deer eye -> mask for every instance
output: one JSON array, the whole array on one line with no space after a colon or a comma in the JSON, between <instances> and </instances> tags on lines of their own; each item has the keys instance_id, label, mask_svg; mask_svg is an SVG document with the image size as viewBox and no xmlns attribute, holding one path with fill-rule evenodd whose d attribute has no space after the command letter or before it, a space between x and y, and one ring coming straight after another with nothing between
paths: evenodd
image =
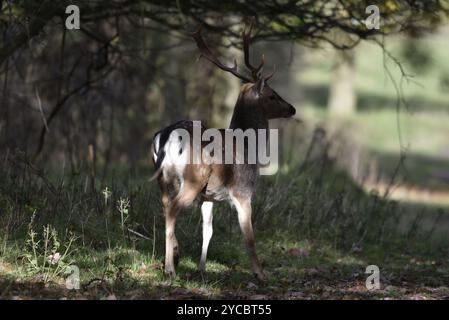
<instances>
[{"instance_id":1,"label":"deer eye","mask_svg":"<svg viewBox=\"0 0 449 320\"><path fill-rule=\"evenodd\" d=\"M269 98L270 100L274 100L275 98L274 94L273 96L272 94Z\"/></svg>"}]
</instances>

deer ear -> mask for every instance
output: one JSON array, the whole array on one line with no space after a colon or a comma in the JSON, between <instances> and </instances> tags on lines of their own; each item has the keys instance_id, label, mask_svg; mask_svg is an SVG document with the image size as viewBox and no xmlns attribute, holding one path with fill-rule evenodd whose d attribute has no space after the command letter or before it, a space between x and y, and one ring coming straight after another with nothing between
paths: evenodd
<instances>
[{"instance_id":1,"label":"deer ear","mask_svg":"<svg viewBox=\"0 0 449 320\"><path fill-rule=\"evenodd\" d=\"M256 82L254 86L257 94L260 95L261 95L264 89L265 85L265 80L266 79L262 78L260 79Z\"/></svg>"}]
</instances>

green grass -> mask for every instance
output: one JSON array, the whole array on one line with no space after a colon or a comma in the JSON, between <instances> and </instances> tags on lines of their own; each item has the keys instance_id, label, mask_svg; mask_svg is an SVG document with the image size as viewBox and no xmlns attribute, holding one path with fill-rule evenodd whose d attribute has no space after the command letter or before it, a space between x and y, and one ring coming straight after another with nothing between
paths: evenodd
<instances>
[{"instance_id":1,"label":"green grass","mask_svg":"<svg viewBox=\"0 0 449 320\"><path fill-rule=\"evenodd\" d=\"M117 299L164 298L184 299L201 298L232 298L243 299L259 296L269 299L302 299L321 298L344 299L401 298L411 298L415 295L431 298L443 298L449 294L447 286L448 265L436 255L419 255L409 252L399 255L399 248L391 248L389 253L370 246L357 253L342 252L325 243L315 242L298 242L281 235L269 236L258 234L258 246L260 255L269 276L268 282L261 284L252 277L243 248L230 244L220 247L221 256L217 259L216 250L212 250L207 266L207 272L203 275L196 273L196 259L189 256L183 257L177 269L178 275L175 280L169 280L164 277L160 258L155 260L140 250L135 250L117 247L113 251L86 249L74 255L72 259L79 266L81 273L81 288L78 292L64 289L64 279L59 279L44 285L38 278L26 276L23 271L24 266L10 262L14 257L14 253L2 258L0 272L3 298L77 298L104 299L114 295ZM381 290L369 291L363 286L366 278L365 269L370 264L379 265L382 271ZM295 256L289 254L289 248L302 248L307 254ZM229 255L238 258L238 260L228 259Z\"/></svg>"},{"instance_id":2,"label":"green grass","mask_svg":"<svg viewBox=\"0 0 449 320\"><path fill-rule=\"evenodd\" d=\"M157 185L142 178L151 176L149 171L143 171L128 175L111 177L95 190L86 189L84 175L47 178L35 175L25 162L16 161L1 171L0 202L4 215L1 221L0 262L0 290L2 298L136 299L147 298L171 298L175 299L220 298L308 299L313 298L360 299L383 298L413 298L416 294L423 298L442 298L448 295L447 282L449 267L445 258L446 240L430 241L431 233L417 228L411 223L409 227L399 230L396 225L402 211L415 212L426 208L405 207L378 196L367 194L324 158L313 158L299 166L291 166L277 176L261 178L260 191L254 205L254 223L258 252L269 277L266 283L258 283L252 274L239 229L236 214L226 203L215 207L214 222L214 235L210 245L206 274L200 275L196 271L201 245L201 225L199 208L197 204L183 214L177 223L177 237L180 244L181 259L175 280L166 279L163 272L164 240L163 218ZM26 256L30 254L28 225L34 213L35 219L32 225L37 241L43 241L42 228L48 224L57 231L61 249L66 247L71 233L77 237L63 263L78 266L80 271L81 289L72 291L65 289L65 274L44 278L45 268L33 268ZM369 291L365 288L366 266L377 264L381 270L381 290ZM130 203L127 220L123 223L117 204L120 199L129 199ZM45 260L42 243L35 248L40 261ZM146 239L123 230L123 226L143 234ZM106 201L104 190L106 185L111 192Z\"/></svg>"}]
</instances>

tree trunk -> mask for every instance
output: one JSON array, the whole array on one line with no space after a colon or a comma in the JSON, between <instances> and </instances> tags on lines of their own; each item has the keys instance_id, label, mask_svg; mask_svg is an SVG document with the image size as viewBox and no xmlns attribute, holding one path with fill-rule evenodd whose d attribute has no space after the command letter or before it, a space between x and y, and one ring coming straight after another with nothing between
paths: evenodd
<instances>
[{"instance_id":1,"label":"tree trunk","mask_svg":"<svg viewBox=\"0 0 449 320\"><path fill-rule=\"evenodd\" d=\"M356 98L354 87L355 73L355 55L353 50L339 50L337 53L330 89L328 104L328 110L331 115L344 117L352 114L355 112Z\"/></svg>"},{"instance_id":2,"label":"tree trunk","mask_svg":"<svg viewBox=\"0 0 449 320\"><path fill-rule=\"evenodd\" d=\"M168 125L179 120L185 119L187 114L186 91L187 80L183 72L185 63L182 56L179 51L172 50L165 53L168 63L164 66L166 74L164 75L163 82L162 91L164 106L162 117L162 125ZM176 40L171 37L170 36L167 40L167 45L171 45Z\"/></svg>"}]
</instances>

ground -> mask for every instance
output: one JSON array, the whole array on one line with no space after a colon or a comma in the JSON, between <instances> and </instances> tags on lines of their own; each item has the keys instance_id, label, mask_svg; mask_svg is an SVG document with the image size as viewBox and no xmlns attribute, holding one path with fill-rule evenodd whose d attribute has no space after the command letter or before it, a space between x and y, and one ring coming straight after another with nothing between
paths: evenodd
<instances>
[{"instance_id":1,"label":"ground","mask_svg":"<svg viewBox=\"0 0 449 320\"><path fill-rule=\"evenodd\" d=\"M189 257L182 260L178 268L178 278L173 281L164 279L161 262L152 260L137 250L115 250L110 261L99 254L97 258L89 257L91 263L86 262L81 268L82 281L81 290L67 290L62 278L45 285L38 277L25 278L17 277L16 266L3 262L0 266L2 277L0 284L2 298L15 299L38 299L42 298L61 299L252 299L429 299L449 299L448 279L449 263L447 259L420 258L407 253L378 260L374 258L367 260L367 255L363 249L352 254L339 254L330 248L322 247L315 248L309 244L301 243L293 248L288 249L280 245L274 247L267 241L258 241L259 248L269 278L266 283L258 283L252 276L244 255L237 251L243 248L230 249L231 244L225 245L227 250L239 257L238 260L230 260L218 262L211 257L204 275L196 273L196 263ZM377 263L380 267L380 290L367 290L365 283L366 279L369 275L364 272L369 263Z\"/></svg>"},{"instance_id":2,"label":"ground","mask_svg":"<svg viewBox=\"0 0 449 320\"><path fill-rule=\"evenodd\" d=\"M11 205L12 198L21 198L27 205L20 207L23 232L10 233L9 238L2 238L0 256L0 290L2 298L19 299L53 298L58 299L195 299L199 298L274 299L448 299L449 262L446 239L436 239L432 231L422 231L413 223L404 229L398 230L394 216L397 212L412 212L431 209L417 206L403 207L395 202L368 194L345 178L344 174L329 168L326 174L333 183L318 181L322 175L311 167L306 176L293 172L294 179L286 175L273 179L267 178L260 186L265 192L265 198L259 197L255 203L254 225L258 252L268 275L267 283L258 283L252 274L239 229L235 212L226 203L215 207L214 234L211 242L206 272L202 275L196 272L201 246L201 225L199 208L197 203L181 217L177 225L177 235L180 245L181 259L175 280L166 279L163 272L163 220L156 186L145 192L138 182L131 182L133 190L127 189L120 191L129 195L129 202L119 193L103 191L74 193L80 186L69 183L53 188L58 196L50 195L46 184L29 191L20 190L5 201ZM365 283L367 278L366 269L369 265L377 265L380 271L380 290L367 290ZM66 279L70 276L64 273L69 265L79 268L81 289L72 291L66 289ZM71 216L55 215L62 209L72 212ZM291 197L287 190L294 194L303 189L303 196ZM61 258L51 263L57 252ZM15 226L11 220L10 229ZM120 189L115 185L111 190Z\"/></svg>"}]
</instances>

